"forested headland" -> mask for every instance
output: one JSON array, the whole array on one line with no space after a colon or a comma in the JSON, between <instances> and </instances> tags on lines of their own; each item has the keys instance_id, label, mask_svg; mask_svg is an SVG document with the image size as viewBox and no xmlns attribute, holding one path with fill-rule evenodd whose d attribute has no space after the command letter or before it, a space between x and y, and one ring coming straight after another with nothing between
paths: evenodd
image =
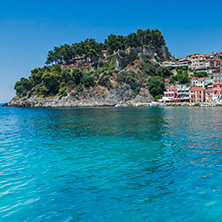
<instances>
[{"instance_id":1,"label":"forested headland","mask_svg":"<svg viewBox=\"0 0 222 222\"><path fill-rule=\"evenodd\" d=\"M162 34L158 29L152 30L148 29L144 30L139 29L136 33L131 33L127 36L110 34L103 43L98 42L94 39L87 39L78 43L66 44L59 46L55 46L54 49L50 50L46 59L46 64L44 67L36 68L31 71L31 75L27 78L22 77L14 86L17 96L14 100L34 98L38 100L57 96L59 101L64 97L69 97L69 99L77 102L84 99L88 99L100 96L104 97L111 94L114 89L127 87L128 93L124 101L135 99L138 96L149 100L162 94L165 88L164 79L165 76L170 76L171 72L170 68L162 67L158 63L166 60L173 59L167 48Z\"/></svg>"}]
</instances>

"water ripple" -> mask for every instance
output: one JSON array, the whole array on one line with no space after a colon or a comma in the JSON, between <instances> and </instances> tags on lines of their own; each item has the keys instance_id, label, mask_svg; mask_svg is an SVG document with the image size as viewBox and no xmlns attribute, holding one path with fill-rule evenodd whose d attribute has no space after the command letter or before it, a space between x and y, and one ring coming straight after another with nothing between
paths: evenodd
<instances>
[{"instance_id":1,"label":"water ripple","mask_svg":"<svg viewBox=\"0 0 222 222\"><path fill-rule=\"evenodd\" d=\"M126 221L214 221L222 221L221 205L222 199L220 185L222 181L222 174L221 170L222 162L222 108L174 107L164 108L102 108L44 109L8 108L0 108L0 215L1 221Z\"/></svg>"}]
</instances>

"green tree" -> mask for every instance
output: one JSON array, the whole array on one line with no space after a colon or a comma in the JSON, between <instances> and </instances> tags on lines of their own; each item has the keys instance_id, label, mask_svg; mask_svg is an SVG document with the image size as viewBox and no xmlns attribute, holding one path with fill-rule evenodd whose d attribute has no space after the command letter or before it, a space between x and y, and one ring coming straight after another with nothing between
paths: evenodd
<instances>
[{"instance_id":1,"label":"green tree","mask_svg":"<svg viewBox=\"0 0 222 222\"><path fill-rule=\"evenodd\" d=\"M163 77L168 77L172 75L172 73L168 67L159 66L156 70L156 75Z\"/></svg>"},{"instance_id":2,"label":"green tree","mask_svg":"<svg viewBox=\"0 0 222 222\"><path fill-rule=\"evenodd\" d=\"M154 101L157 101L163 97L163 94L160 94L154 97Z\"/></svg>"},{"instance_id":3,"label":"green tree","mask_svg":"<svg viewBox=\"0 0 222 222\"><path fill-rule=\"evenodd\" d=\"M71 75L72 76L72 80L76 83L77 86L79 84L81 79L83 75L83 74L82 70L78 69L79 68L74 68Z\"/></svg>"},{"instance_id":4,"label":"green tree","mask_svg":"<svg viewBox=\"0 0 222 222\"><path fill-rule=\"evenodd\" d=\"M157 29L153 30L151 30L151 41L152 45L156 46L157 47L161 47L159 46L165 45L165 41L163 36L161 32Z\"/></svg>"},{"instance_id":5,"label":"green tree","mask_svg":"<svg viewBox=\"0 0 222 222\"><path fill-rule=\"evenodd\" d=\"M109 35L107 39L105 41L105 47L108 51L110 53L114 53L112 52L119 50L117 49L122 49L126 48L124 46L124 37L122 36L117 36L113 34Z\"/></svg>"},{"instance_id":6,"label":"green tree","mask_svg":"<svg viewBox=\"0 0 222 222\"><path fill-rule=\"evenodd\" d=\"M39 94L42 95L47 95L49 91L49 89L45 86L41 86L39 90Z\"/></svg>"},{"instance_id":7,"label":"green tree","mask_svg":"<svg viewBox=\"0 0 222 222\"><path fill-rule=\"evenodd\" d=\"M60 78L59 74L58 74L54 72L47 72L43 74L42 79L44 86L49 89L50 94L55 95L59 92L58 91L60 83Z\"/></svg>"},{"instance_id":8,"label":"green tree","mask_svg":"<svg viewBox=\"0 0 222 222\"><path fill-rule=\"evenodd\" d=\"M87 87L88 87L94 84L94 78L89 74L91 73L84 73L80 80L81 84L82 84Z\"/></svg>"},{"instance_id":9,"label":"green tree","mask_svg":"<svg viewBox=\"0 0 222 222\"><path fill-rule=\"evenodd\" d=\"M64 68L66 69L62 69L60 75L61 75L61 79L63 82L67 82L71 80L72 79L71 76L71 70L68 68Z\"/></svg>"},{"instance_id":10,"label":"green tree","mask_svg":"<svg viewBox=\"0 0 222 222\"><path fill-rule=\"evenodd\" d=\"M140 40L137 35L136 33L133 33L129 34L126 38L126 43L127 47L137 47L141 46L141 44Z\"/></svg>"},{"instance_id":11,"label":"green tree","mask_svg":"<svg viewBox=\"0 0 222 222\"><path fill-rule=\"evenodd\" d=\"M31 76L29 78L33 86L34 84L34 86L40 83L41 82L41 78L43 74L43 70L41 68L37 68L31 71Z\"/></svg>"},{"instance_id":12,"label":"green tree","mask_svg":"<svg viewBox=\"0 0 222 222\"><path fill-rule=\"evenodd\" d=\"M26 96L27 92L31 90L32 89L32 85L30 80L25 78L21 78L19 82L18 80L15 84L14 89L16 90L16 94L19 96Z\"/></svg>"},{"instance_id":13,"label":"green tree","mask_svg":"<svg viewBox=\"0 0 222 222\"><path fill-rule=\"evenodd\" d=\"M154 77L150 77L148 80L148 88L152 96L154 97L160 94L163 94L165 89L165 84L164 79L163 77L155 76Z\"/></svg>"}]
</instances>

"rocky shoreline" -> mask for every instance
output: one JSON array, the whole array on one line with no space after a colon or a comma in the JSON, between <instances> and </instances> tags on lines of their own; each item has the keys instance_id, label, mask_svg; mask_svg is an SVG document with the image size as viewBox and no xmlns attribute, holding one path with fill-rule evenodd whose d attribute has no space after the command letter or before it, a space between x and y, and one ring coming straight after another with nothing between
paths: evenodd
<instances>
[{"instance_id":1,"label":"rocky shoreline","mask_svg":"<svg viewBox=\"0 0 222 222\"><path fill-rule=\"evenodd\" d=\"M82 100L73 100L69 97L67 96L60 99L58 97L54 97L50 99L42 99L42 100L34 98L22 98L17 100L13 99L8 103L4 104L3 107L34 107L38 108L43 107L47 108L52 107L50 108L63 107L117 107L215 107L222 106L222 103L191 103L187 102L173 103L165 103L155 102L150 100L144 101L144 98L143 98L139 96L134 99L129 100L127 101L119 100L115 100L108 98L103 98L99 100L98 98Z\"/></svg>"}]
</instances>

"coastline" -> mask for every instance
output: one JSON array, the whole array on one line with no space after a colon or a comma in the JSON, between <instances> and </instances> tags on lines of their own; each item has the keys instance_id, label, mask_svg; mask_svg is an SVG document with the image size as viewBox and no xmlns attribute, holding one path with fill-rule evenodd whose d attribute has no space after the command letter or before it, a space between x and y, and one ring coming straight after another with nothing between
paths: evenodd
<instances>
[{"instance_id":1,"label":"coastline","mask_svg":"<svg viewBox=\"0 0 222 222\"><path fill-rule=\"evenodd\" d=\"M65 98L59 99L57 98L53 98L50 100L45 99L45 100L28 99L12 100L9 103L1 104L2 107L24 107L29 108L27 107L36 108L49 108L70 107L217 107L222 106L222 103L206 103L208 102L200 103L181 102L173 103L165 103L150 101L147 102L134 100L126 101L111 101L85 100L87 101L79 100L72 100L69 98L63 97Z\"/></svg>"}]
</instances>

